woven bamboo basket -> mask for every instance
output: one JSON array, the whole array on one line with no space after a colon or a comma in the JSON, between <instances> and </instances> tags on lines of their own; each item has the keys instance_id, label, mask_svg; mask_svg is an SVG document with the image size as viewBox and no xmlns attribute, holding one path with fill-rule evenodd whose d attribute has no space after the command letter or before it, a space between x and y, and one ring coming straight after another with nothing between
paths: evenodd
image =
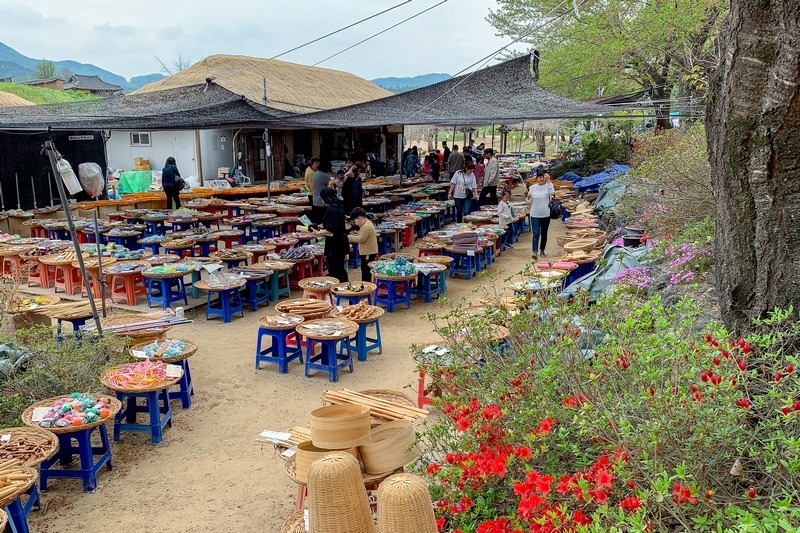
<instances>
[{"instance_id":1,"label":"woven bamboo basket","mask_svg":"<svg viewBox=\"0 0 800 533\"><path fill-rule=\"evenodd\" d=\"M336 405L319 408L311 412L311 439L314 445L320 448L335 450L340 450L369 443L371 439L369 408L361 405L348 404L350 405Z\"/></svg>"},{"instance_id":2,"label":"woven bamboo basket","mask_svg":"<svg viewBox=\"0 0 800 533\"><path fill-rule=\"evenodd\" d=\"M308 480L307 474L309 466L316 460L338 450L332 450L315 447L311 441L306 441L297 445L295 458L295 477L299 483L306 484ZM358 459L358 453L357 448L352 447L341 451L351 454Z\"/></svg>"},{"instance_id":3,"label":"woven bamboo basket","mask_svg":"<svg viewBox=\"0 0 800 533\"><path fill-rule=\"evenodd\" d=\"M585 251L589 251L595 248L596 243L596 239L576 239L572 241L567 243L563 247L566 252Z\"/></svg>"},{"instance_id":4,"label":"woven bamboo basket","mask_svg":"<svg viewBox=\"0 0 800 533\"><path fill-rule=\"evenodd\" d=\"M47 399L33 404L26 409L22 414L20 418L24 425L34 428L44 429L57 435L70 433L95 427L103 424L113 419L121 408L121 402L112 396L93 394L95 398L102 397L110 399L109 408L110 413L108 417L100 419L95 422L78 426L57 427L43 428L36 423L32 419L34 409L41 407L50 407L56 400L70 398L70 395L62 395Z\"/></svg>"},{"instance_id":5,"label":"woven bamboo basket","mask_svg":"<svg viewBox=\"0 0 800 533\"><path fill-rule=\"evenodd\" d=\"M370 443L358 447L364 466L364 470L368 473L378 473L391 471L404 466L419 457L417 452L409 449L414 443L416 438L412 422L407 420L400 420L384 423L372 429Z\"/></svg>"},{"instance_id":6,"label":"woven bamboo basket","mask_svg":"<svg viewBox=\"0 0 800 533\"><path fill-rule=\"evenodd\" d=\"M13 486L17 489L0 498L0 509L4 508L19 498L23 494L27 492L30 488L38 479L38 471L31 467L19 465L12 468L9 473L23 478L16 481ZM0 511L0 514L6 515L5 511Z\"/></svg>"},{"instance_id":7,"label":"woven bamboo basket","mask_svg":"<svg viewBox=\"0 0 800 533\"><path fill-rule=\"evenodd\" d=\"M187 340L183 339L168 339L171 340L181 340L185 345L184 351L180 354L172 357L153 357L150 359L164 362L169 364L178 362L187 359L196 353L198 346ZM129 351L143 351L145 347L151 344L151 341L134 345L130 347ZM138 358L134 358L132 359L141 360Z\"/></svg>"},{"instance_id":8,"label":"woven bamboo basket","mask_svg":"<svg viewBox=\"0 0 800 533\"><path fill-rule=\"evenodd\" d=\"M45 460L53 456L59 448L58 438L51 432L43 428L23 426L3 429L1 433L10 435L10 440L0 443L0 463L4 462L9 459L19 459L24 466L36 467Z\"/></svg>"},{"instance_id":9,"label":"woven bamboo basket","mask_svg":"<svg viewBox=\"0 0 800 533\"><path fill-rule=\"evenodd\" d=\"M367 493L363 483L358 461L350 454L338 452L329 454L311 464L308 471L308 504L310 533L375 533L376 529L372 517Z\"/></svg>"},{"instance_id":10,"label":"woven bamboo basket","mask_svg":"<svg viewBox=\"0 0 800 533\"><path fill-rule=\"evenodd\" d=\"M272 330L291 330L295 329L297 325L301 324L305 320L303 317L289 314L283 314L279 316L270 316L262 317L258 322L259 326ZM291 321L291 324L285 324L281 322L286 321L286 320Z\"/></svg>"},{"instance_id":11,"label":"woven bamboo basket","mask_svg":"<svg viewBox=\"0 0 800 533\"><path fill-rule=\"evenodd\" d=\"M310 320L324 317L328 315L333 306L328 301L324 300L294 299L289 299L276 304L274 309L280 313L288 313L294 315L301 316L307 320ZM310 309L304 309L303 306L310 307Z\"/></svg>"},{"instance_id":12,"label":"woven bamboo basket","mask_svg":"<svg viewBox=\"0 0 800 533\"><path fill-rule=\"evenodd\" d=\"M182 377L182 371L180 376L174 377L168 377L161 381L148 387L136 388L131 388L121 387L110 382L111 376L118 370L127 365L119 365L108 369L101 373L99 380L108 389L123 393L142 393L159 391L172 386L178 383Z\"/></svg>"},{"instance_id":13,"label":"woven bamboo basket","mask_svg":"<svg viewBox=\"0 0 800 533\"><path fill-rule=\"evenodd\" d=\"M410 262L411 262L417 257L412 254L405 253L401 252L393 252L385 254L380 256L381 260L390 261L395 261L396 259L403 258Z\"/></svg>"},{"instance_id":14,"label":"woven bamboo basket","mask_svg":"<svg viewBox=\"0 0 800 533\"><path fill-rule=\"evenodd\" d=\"M379 486L377 493L377 529L378 533L437 533L437 528L432 503L428 487L425 481L417 475L408 473L402 473L390 477Z\"/></svg>"},{"instance_id":15,"label":"woven bamboo basket","mask_svg":"<svg viewBox=\"0 0 800 533\"><path fill-rule=\"evenodd\" d=\"M4 512L0 512L0 531L4 531L6 530L7 522L7 514ZM304 528L303 530L297 530L304 532Z\"/></svg>"}]
</instances>

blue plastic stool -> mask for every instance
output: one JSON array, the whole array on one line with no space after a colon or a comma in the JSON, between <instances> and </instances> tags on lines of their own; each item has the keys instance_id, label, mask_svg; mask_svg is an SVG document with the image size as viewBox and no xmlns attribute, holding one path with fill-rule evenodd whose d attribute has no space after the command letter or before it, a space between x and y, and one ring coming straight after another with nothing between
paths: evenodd
<instances>
[{"instance_id":1,"label":"blue plastic stool","mask_svg":"<svg viewBox=\"0 0 800 533\"><path fill-rule=\"evenodd\" d=\"M193 222L185 221L182 222L174 221L169 222L172 226L174 232L179 232L186 231L197 225L197 222Z\"/></svg>"},{"instance_id":2,"label":"blue plastic stool","mask_svg":"<svg viewBox=\"0 0 800 533\"><path fill-rule=\"evenodd\" d=\"M214 241L210 242L200 242L195 245L200 248L200 257L207 257L210 255L212 246L216 247L215 246L217 242Z\"/></svg>"},{"instance_id":3,"label":"blue plastic stool","mask_svg":"<svg viewBox=\"0 0 800 533\"><path fill-rule=\"evenodd\" d=\"M246 288L247 286L247 300L253 312L257 311L258 306L263 303L269 305L270 293L267 281L268 277L262 277L264 278L247 279Z\"/></svg>"},{"instance_id":4,"label":"blue plastic stool","mask_svg":"<svg viewBox=\"0 0 800 533\"><path fill-rule=\"evenodd\" d=\"M418 279L416 288L412 290L412 293L416 295L423 296L425 303L430 303L435 295L437 298L441 293L441 286L440 288L441 277L440 273L428 273L418 272Z\"/></svg>"},{"instance_id":5,"label":"blue plastic stool","mask_svg":"<svg viewBox=\"0 0 800 533\"><path fill-rule=\"evenodd\" d=\"M117 398L123 403L123 407L115 418L113 433L114 442L119 442L121 431L150 433L151 439L151 444L158 444L162 442L163 434L163 428L168 424L172 426L172 416L169 398L168 387L157 391L138 393L123 393L117 392ZM137 413L147 413L150 421L146 424L136 423ZM137 405L137 398L143 398L145 401L144 405Z\"/></svg>"},{"instance_id":6,"label":"blue plastic stool","mask_svg":"<svg viewBox=\"0 0 800 533\"><path fill-rule=\"evenodd\" d=\"M248 222L249 223L237 224L231 224L231 228L237 230L241 230L243 233L241 237L241 244L247 244L253 239L252 234L252 224Z\"/></svg>"},{"instance_id":7,"label":"blue plastic stool","mask_svg":"<svg viewBox=\"0 0 800 533\"><path fill-rule=\"evenodd\" d=\"M336 304L337 306L341 305L342 301L346 301L350 305L354 305L358 303L363 300L366 300L369 305L373 303L372 293L368 293L363 295L351 296L345 296L338 294L336 296Z\"/></svg>"},{"instance_id":8,"label":"blue plastic stool","mask_svg":"<svg viewBox=\"0 0 800 533\"><path fill-rule=\"evenodd\" d=\"M450 256L454 258L454 261L451 266L450 271L450 277L452 278L456 275L462 275L466 276L468 280L472 280L473 275L477 275L478 271L477 266L477 260L475 255L468 255L466 250L455 252L450 252Z\"/></svg>"},{"instance_id":9,"label":"blue plastic stool","mask_svg":"<svg viewBox=\"0 0 800 533\"><path fill-rule=\"evenodd\" d=\"M295 346L288 346L288 337L296 333L293 329L276 330L260 326L258 330L256 353L255 357L256 371L260 369L260 362L274 363L278 365L279 373L284 374L288 372L288 363L295 359L299 359L300 363L303 363L303 357L302 350L299 343ZM271 337L271 345L267 348L262 348L262 341L265 336Z\"/></svg>"},{"instance_id":10,"label":"blue plastic stool","mask_svg":"<svg viewBox=\"0 0 800 533\"><path fill-rule=\"evenodd\" d=\"M179 390L174 392L168 391L169 400L180 399L182 408L188 410L191 406L191 398L194 394L193 386L188 359L184 359L173 364L181 367L183 371L183 375L178 383Z\"/></svg>"},{"instance_id":11,"label":"blue plastic stool","mask_svg":"<svg viewBox=\"0 0 800 533\"><path fill-rule=\"evenodd\" d=\"M139 249L140 245L136 242L140 237L136 236L132 237L112 236L107 236L107 243L115 243L120 246L122 246L130 250Z\"/></svg>"},{"instance_id":12,"label":"blue plastic stool","mask_svg":"<svg viewBox=\"0 0 800 533\"><path fill-rule=\"evenodd\" d=\"M166 233L166 229L163 221L149 221L145 220L145 225L146 227L145 234L149 236L158 234L162 235Z\"/></svg>"},{"instance_id":13,"label":"blue plastic stool","mask_svg":"<svg viewBox=\"0 0 800 533\"><path fill-rule=\"evenodd\" d=\"M270 277L270 300L277 302L283 295L291 297L291 289L289 275L290 270L286 270L282 271L274 271Z\"/></svg>"},{"instance_id":14,"label":"blue plastic stool","mask_svg":"<svg viewBox=\"0 0 800 533\"><path fill-rule=\"evenodd\" d=\"M359 323L359 328L354 340L352 336L346 340L351 349L356 349L358 361L366 361L368 352L378 349L380 354L382 354L382 343L379 319L375 318L372 322ZM367 329L370 326L374 326L376 331L374 338L368 336ZM355 339L355 345L352 344Z\"/></svg>"},{"instance_id":15,"label":"blue plastic stool","mask_svg":"<svg viewBox=\"0 0 800 533\"><path fill-rule=\"evenodd\" d=\"M39 510L40 504L39 494L35 482L27 492L28 498L24 506L21 502L21 497L16 500L5 507L8 515L8 523L12 533L29 533L29 529L27 519L29 513L34 506Z\"/></svg>"},{"instance_id":16,"label":"blue plastic stool","mask_svg":"<svg viewBox=\"0 0 800 533\"><path fill-rule=\"evenodd\" d=\"M180 278L146 278L147 282L147 298L148 308L152 306L152 303L162 304L164 310L169 308L172 302L182 301L188 306L188 299L186 293L185 285L182 277Z\"/></svg>"},{"instance_id":17,"label":"blue plastic stool","mask_svg":"<svg viewBox=\"0 0 800 533\"><path fill-rule=\"evenodd\" d=\"M60 343L63 339L62 334L62 321L71 322L73 329L73 333L76 337L80 337L81 333L80 328L84 326L86 322L90 317L81 317L83 318L63 319L59 318L57 321L56 336Z\"/></svg>"},{"instance_id":18,"label":"blue plastic stool","mask_svg":"<svg viewBox=\"0 0 800 533\"><path fill-rule=\"evenodd\" d=\"M383 255L390 252L394 251L394 235L390 233L380 233L378 236L379 255Z\"/></svg>"},{"instance_id":19,"label":"blue plastic stool","mask_svg":"<svg viewBox=\"0 0 800 533\"><path fill-rule=\"evenodd\" d=\"M375 282L377 286L375 293L375 304L382 304L386 306L388 312L392 313L396 305L406 304L408 309L411 305L411 280L388 280L378 278ZM380 295L380 288L385 286L386 292L385 296ZM398 288L403 288L403 295L399 294Z\"/></svg>"},{"instance_id":20,"label":"blue plastic stool","mask_svg":"<svg viewBox=\"0 0 800 533\"><path fill-rule=\"evenodd\" d=\"M306 348L305 377L309 377L309 370L320 370L329 372L329 382L337 382L338 378L339 368L349 367L351 374L354 370L352 355L349 339L347 338L335 340L318 340L307 337ZM321 345L321 351L319 355L313 356L315 343Z\"/></svg>"},{"instance_id":21,"label":"blue plastic stool","mask_svg":"<svg viewBox=\"0 0 800 533\"><path fill-rule=\"evenodd\" d=\"M160 250L160 243L143 243L139 245L142 249L146 250L150 250L153 254L154 255L158 255Z\"/></svg>"},{"instance_id":22,"label":"blue plastic stool","mask_svg":"<svg viewBox=\"0 0 800 533\"><path fill-rule=\"evenodd\" d=\"M59 448L58 453L40 464L40 490L46 493L49 478L59 478L82 479L84 492L92 492L97 488L96 475L104 464L110 471L113 467L112 462L111 450L105 424L91 428L78 430L73 432L58 434ZM93 447L91 443L91 433L95 430L99 431L101 446ZM72 461L72 457L79 454L80 468L76 469L66 468ZM63 468L51 468L58 461ZM71 444L75 441L76 445Z\"/></svg>"},{"instance_id":23,"label":"blue plastic stool","mask_svg":"<svg viewBox=\"0 0 800 533\"><path fill-rule=\"evenodd\" d=\"M233 314L240 313L244 316L241 294L239 288L208 291L207 302L206 319L208 320L210 316L220 316L225 323L231 322ZM212 307L212 297L213 293L217 293L219 297L220 307Z\"/></svg>"}]
</instances>

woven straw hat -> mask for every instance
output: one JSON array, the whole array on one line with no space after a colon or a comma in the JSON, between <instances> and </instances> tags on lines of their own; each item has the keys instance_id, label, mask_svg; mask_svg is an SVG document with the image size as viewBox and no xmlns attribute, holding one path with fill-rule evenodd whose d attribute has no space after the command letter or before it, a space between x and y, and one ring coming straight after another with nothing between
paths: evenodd
<instances>
[{"instance_id":1,"label":"woven straw hat","mask_svg":"<svg viewBox=\"0 0 800 533\"><path fill-rule=\"evenodd\" d=\"M308 504L310 533L376 533L359 464L356 458L345 452L333 452L315 461L308 467Z\"/></svg>"},{"instance_id":2,"label":"woven straw hat","mask_svg":"<svg viewBox=\"0 0 800 533\"><path fill-rule=\"evenodd\" d=\"M378 533L436 533L437 529L431 499L426 482L416 474L402 473L390 477L380 485L377 495L378 525Z\"/></svg>"}]
</instances>

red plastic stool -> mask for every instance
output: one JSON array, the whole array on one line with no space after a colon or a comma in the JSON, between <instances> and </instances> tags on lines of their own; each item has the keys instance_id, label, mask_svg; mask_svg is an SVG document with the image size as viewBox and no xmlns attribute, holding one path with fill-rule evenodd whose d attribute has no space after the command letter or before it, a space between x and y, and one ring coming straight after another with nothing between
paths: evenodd
<instances>
[{"instance_id":1,"label":"red plastic stool","mask_svg":"<svg viewBox=\"0 0 800 533\"><path fill-rule=\"evenodd\" d=\"M53 280L55 267L51 265L45 265L38 261L33 261L32 265L36 267L28 271L28 285L30 288L33 284L37 284L44 288L49 288Z\"/></svg>"},{"instance_id":2,"label":"red plastic stool","mask_svg":"<svg viewBox=\"0 0 800 533\"><path fill-rule=\"evenodd\" d=\"M72 295L76 289L81 290L82 288L82 278L79 269L69 264L67 265L58 265L55 267L54 280L54 291L57 292L61 289L67 294Z\"/></svg>"},{"instance_id":3,"label":"red plastic stool","mask_svg":"<svg viewBox=\"0 0 800 533\"><path fill-rule=\"evenodd\" d=\"M241 244L242 236L222 236L218 238L219 242L226 244L225 245L225 249L229 249L233 247L234 243ZM219 245L217 248L220 249Z\"/></svg>"},{"instance_id":4,"label":"red plastic stool","mask_svg":"<svg viewBox=\"0 0 800 533\"><path fill-rule=\"evenodd\" d=\"M329 272L328 265L328 259L324 254L320 254L315 256L314 267L314 276L327 276Z\"/></svg>"},{"instance_id":5,"label":"red plastic stool","mask_svg":"<svg viewBox=\"0 0 800 533\"><path fill-rule=\"evenodd\" d=\"M47 238L47 231L44 227L40 226L30 226L30 237L43 238Z\"/></svg>"},{"instance_id":6,"label":"red plastic stool","mask_svg":"<svg viewBox=\"0 0 800 533\"><path fill-rule=\"evenodd\" d=\"M3 258L2 271L3 275L19 275L21 279L27 278L27 274L24 267L26 263L26 261L18 255L8 256Z\"/></svg>"},{"instance_id":7,"label":"red plastic stool","mask_svg":"<svg viewBox=\"0 0 800 533\"><path fill-rule=\"evenodd\" d=\"M313 258L307 258L309 259L298 260L290 272L290 285L292 289L299 290L299 282L303 279L315 276L313 268Z\"/></svg>"},{"instance_id":8,"label":"red plastic stool","mask_svg":"<svg viewBox=\"0 0 800 533\"><path fill-rule=\"evenodd\" d=\"M109 275L109 286L111 290L111 297L112 301L116 299L123 299L127 305L132 306L136 305L138 297L147 295L146 287L144 283L144 279L139 272L127 272L123 273L118 273Z\"/></svg>"}]
</instances>

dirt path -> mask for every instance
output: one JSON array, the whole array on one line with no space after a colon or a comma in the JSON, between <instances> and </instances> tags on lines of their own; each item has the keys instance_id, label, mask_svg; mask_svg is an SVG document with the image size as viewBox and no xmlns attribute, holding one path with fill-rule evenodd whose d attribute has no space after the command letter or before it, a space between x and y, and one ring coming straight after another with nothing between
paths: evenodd
<instances>
[{"instance_id":1,"label":"dirt path","mask_svg":"<svg viewBox=\"0 0 800 533\"><path fill-rule=\"evenodd\" d=\"M254 355L258 317L275 313L272 305L223 325L217 318L207 322L202 314L195 313L193 324L174 328L169 336L189 339L201 347L190 361L196 393L190 410L182 410L177 402L172 402L174 425L165 429L163 444L151 446L147 435L127 433L113 447L114 471L101 471L95 494L82 494L78 480L52 480L47 494L43 494L44 511L30 513L31 531L52 533L85 532L278 532L285 518L293 511L296 487L282 472L282 462L270 446L256 442L256 436L264 429L284 430L294 425L307 423L310 409L321 406L320 394L328 388L373 389L401 389L415 385L414 364L409 354L410 344L439 341L424 315L435 310L438 303L426 304L416 299L409 310L402 309L381 318L384 354L370 353L368 362L356 362L354 374L343 370L338 384L330 384L326 375L319 372L305 379L301 364L292 361L288 374L280 375L272 364L254 373ZM512 251L505 252L487 272L517 273L530 258L530 233L525 233ZM448 299L470 298L478 285L492 283L484 276L472 280L448 279ZM547 253L557 256L556 236L564 232L561 222L552 223ZM350 271L356 281L361 271ZM404 390L409 396L416 396L411 389ZM501 287L503 276L496 276Z\"/></svg>"}]
</instances>

